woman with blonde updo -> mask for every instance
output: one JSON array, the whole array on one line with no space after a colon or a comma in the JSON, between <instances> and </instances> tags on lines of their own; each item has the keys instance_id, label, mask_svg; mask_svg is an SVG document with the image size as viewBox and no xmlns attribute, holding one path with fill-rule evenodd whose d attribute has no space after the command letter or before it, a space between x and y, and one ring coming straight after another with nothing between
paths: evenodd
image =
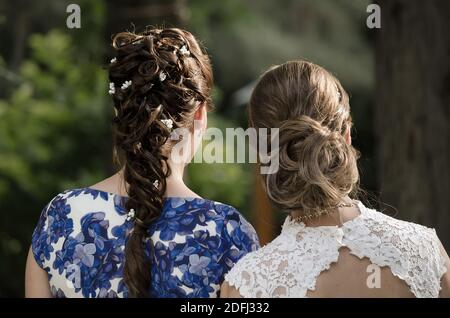
<instances>
[{"instance_id":1,"label":"woman with blonde updo","mask_svg":"<svg viewBox=\"0 0 450 318\"><path fill-rule=\"evenodd\" d=\"M352 123L348 96L338 80L323 68L305 61L293 61L271 69L262 76L253 92L249 106L250 125L256 128L279 128L279 169L271 174L263 175L264 183L269 198L274 205L289 214L278 237L266 246L243 257L226 276L221 295L225 297L427 297L450 296L450 261L434 230L423 226L398 220L366 207L354 198L359 178L357 164L358 153L351 145L351 129Z\"/></svg>"}]
</instances>

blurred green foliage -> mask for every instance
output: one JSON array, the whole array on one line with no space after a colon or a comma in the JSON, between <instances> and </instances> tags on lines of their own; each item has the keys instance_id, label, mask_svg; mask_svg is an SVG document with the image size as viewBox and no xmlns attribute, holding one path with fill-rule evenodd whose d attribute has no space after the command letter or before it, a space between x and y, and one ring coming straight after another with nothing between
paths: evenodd
<instances>
[{"instance_id":1,"label":"blurred green foliage","mask_svg":"<svg viewBox=\"0 0 450 318\"><path fill-rule=\"evenodd\" d=\"M108 80L102 65L110 60L107 55L109 36L105 32L107 13L105 1L79 1L82 11L82 30L70 30L65 27L65 1L49 1L29 2L28 17L35 27L26 38L25 56L17 68L10 64L10 48L3 43L11 40L15 21L1 10L8 6L0 0L0 26L2 42L0 48L0 296L21 296L23 292L23 271L31 234L41 210L54 195L65 189L92 185L115 171L111 162L110 122L112 110L107 92ZM339 0L304 1L236 0L220 1L192 0L187 2L189 16L187 28L191 30L204 42L212 58L216 80L215 95L216 112L210 116L209 124L218 128L246 126L245 98L251 90L252 82L269 66L292 59L303 57L325 66L337 75L352 94L353 115L356 120L356 144L364 153L366 159L362 162L363 185L371 189L376 188L372 158L374 148L372 126L373 55L370 40L366 33L365 22L367 1ZM190 164L186 177L193 189L205 197L234 205L248 215L252 194L253 174L249 164ZM243 92L244 100L235 98L237 91Z\"/></svg>"},{"instance_id":2,"label":"blurred green foliage","mask_svg":"<svg viewBox=\"0 0 450 318\"><path fill-rule=\"evenodd\" d=\"M83 184L91 184L105 176L109 166L104 155L109 151L110 140L108 122L110 116L105 107L107 97L104 93L107 79L98 62L78 53L69 36L57 30L53 30L44 35L36 34L29 37L30 56L21 66L18 72L19 82L8 98L0 100L0 188L1 224L0 235L2 259L1 282L11 282L10 290L18 289L17 282L7 279L12 272L16 274L16 268L22 268L23 260L16 256L24 256L29 240L30 230L37 219L37 213L51 196L67 188Z\"/></svg>"}]
</instances>

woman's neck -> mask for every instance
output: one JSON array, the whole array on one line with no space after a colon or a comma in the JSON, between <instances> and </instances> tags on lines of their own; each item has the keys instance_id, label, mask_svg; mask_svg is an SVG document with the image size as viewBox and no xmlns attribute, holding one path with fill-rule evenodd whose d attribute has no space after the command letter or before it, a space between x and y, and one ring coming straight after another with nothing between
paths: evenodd
<instances>
[{"instance_id":1,"label":"woman's neck","mask_svg":"<svg viewBox=\"0 0 450 318\"><path fill-rule=\"evenodd\" d=\"M200 198L200 196L188 188L185 184L183 178L184 174L185 166L184 164L175 164L168 159L168 164L171 170L171 174L169 176L166 180L167 187L165 195L167 197L195 197Z\"/></svg>"},{"instance_id":2,"label":"woman's neck","mask_svg":"<svg viewBox=\"0 0 450 318\"><path fill-rule=\"evenodd\" d=\"M166 180L166 184L167 184L165 196L168 197L200 197L200 196L188 188L184 183L183 178L184 170L185 166L181 164L174 164L169 161L168 163L170 167L171 171L170 175ZM91 188L112 193L117 194L121 196L127 196L127 189L128 187L124 179L123 173L123 169L112 176L90 187Z\"/></svg>"},{"instance_id":3,"label":"woman's neck","mask_svg":"<svg viewBox=\"0 0 450 318\"><path fill-rule=\"evenodd\" d=\"M341 226L345 223L359 216L360 212L357 206L355 205L349 207L339 207L333 212L329 214L325 214L319 217L305 221L305 225L310 227L331 226ZM346 196L341 201L341 203L346 204L355 202L350 197Z\"/></svg>"}]
</instances>

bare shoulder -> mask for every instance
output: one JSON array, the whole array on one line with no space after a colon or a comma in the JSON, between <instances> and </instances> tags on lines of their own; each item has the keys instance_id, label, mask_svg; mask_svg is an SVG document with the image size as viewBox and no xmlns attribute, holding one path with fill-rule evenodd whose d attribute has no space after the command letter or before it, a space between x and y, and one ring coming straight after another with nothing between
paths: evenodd
<instances>
[{"instance_id":1,"label":"bare shoulder","mask_svg":"<svg viewBox=\"0 0 450 318\"><path fill-rule=\"evenodd\" d=\"M38 264L33 255L31 247L28 254L26 265L25 278L25 298L51 298L52 296L50 289L48 277L46 271L41 268Z\"/></svg>"},{"instance_id":2,"label":"bare shoulder","mask_svg":"<svg viewBox=\"0 0 450 318\"><path fill-rule=\"evenodd\" d=\"M225 281L222 285L221 288L220 297L223 298L241 298L243 297L240 293L234 286L230 286L228 282Z\"/></svg>"},{"instance_id":3,"label":"bare shoulder","mask_svg":"<svg viewBox=\"0 0 450 318\"><path fill-rule=\"evenodd\" d=\"M440 245L442 257L444 258L446 271L444 275L442 276L441 281L441 290L439 296L443 298L450 298L450 259L442 243Z\"/></svg>"}]
</instances>

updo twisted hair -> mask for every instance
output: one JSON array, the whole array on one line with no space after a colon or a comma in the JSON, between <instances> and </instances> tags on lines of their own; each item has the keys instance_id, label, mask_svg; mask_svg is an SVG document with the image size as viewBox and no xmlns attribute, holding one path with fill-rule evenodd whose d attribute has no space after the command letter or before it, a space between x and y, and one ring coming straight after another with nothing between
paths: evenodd
<instances>
[{"instance_id":1,"label":"updo twisted hair","mask_svg":"<svg viewBox=\"0 0 450 318\"><path fill-rule=\"evenodd\" d=\"M344 197L354 191L359 180L357 165L358 152L345 139L346 133L352 124L348 95L337 79L320 66L304 61L292 61L271 69L263 75L253 92L249 105L250 125L256 128L279 128L279 170L275 173L263 176L268 196L274 205L296 216L310 216L336 207Z\"/></svg>"},{"instance_id":2,"label":"updo twisted hair","mask_svg":"<svg viewBox=\"0 0 450 318\"><path fill-rule=\"evenodd\" d=\"M150 283L150 260L144 249L149 227L158 217L163 206L163 197L166 191L166 179L171 173L167 162L169 153L175 142L170 139L171 128L164 121L170 120L173 128L192 128L194 112L203 104L208 108L212 107L211 94L213 83L211 64L208 56L191 33L180 29L151 29L141 33L122 32L114 36L112 45L116 52L116 56L109 65L110 92L113 99L115 112L114 125L114 143L115 157L123 170L124 180L127 184L128 199L125 204L126 209L135 211L134 226L128 238L125 249L124 279L130 294L135 297L149 297Z\"/></svg>"}]
</instances>

